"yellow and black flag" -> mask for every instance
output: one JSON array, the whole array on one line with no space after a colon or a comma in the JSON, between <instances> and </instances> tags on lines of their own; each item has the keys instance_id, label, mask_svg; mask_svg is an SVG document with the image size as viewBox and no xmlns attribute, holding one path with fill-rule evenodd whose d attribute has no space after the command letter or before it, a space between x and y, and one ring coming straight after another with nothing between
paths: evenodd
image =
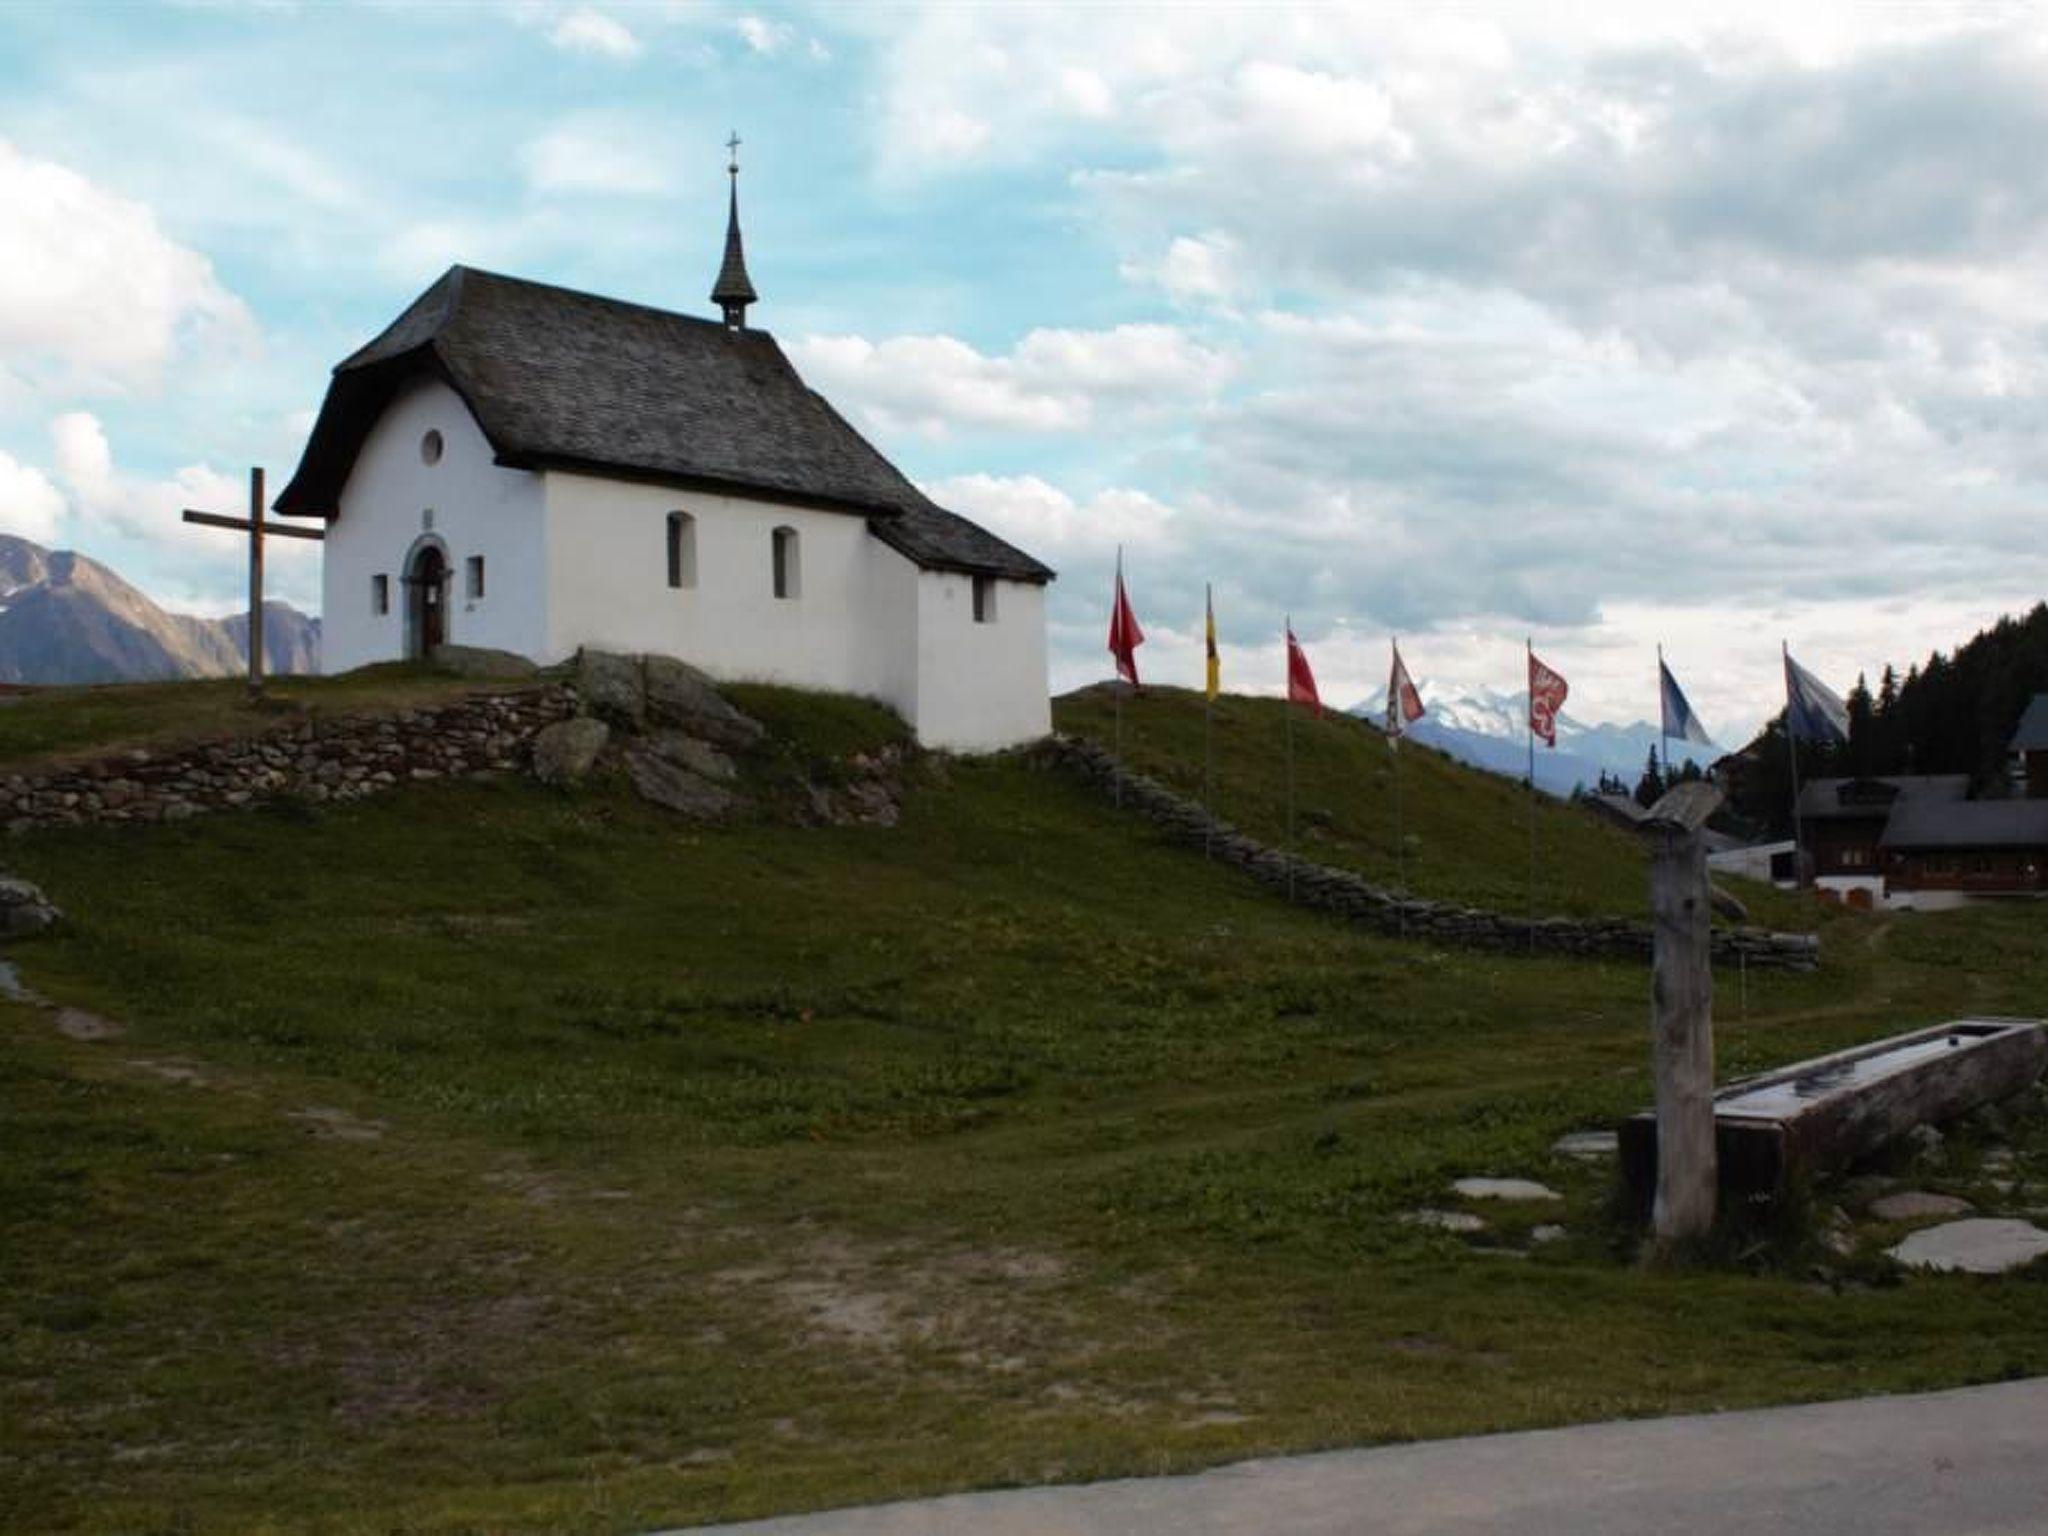
<instances>
[{"instance_id":1,"label":"yellow and black flag","mask_svg":"<svg viewBox=\"0 0 2048 1536\"><path fill-rule=\"evenodd\" d=\"M1206 697L1213 702L1220 692L1220 664L1213 607L1213 589L1205 585L1206 615Z\"/></svg>"}]
</instances>

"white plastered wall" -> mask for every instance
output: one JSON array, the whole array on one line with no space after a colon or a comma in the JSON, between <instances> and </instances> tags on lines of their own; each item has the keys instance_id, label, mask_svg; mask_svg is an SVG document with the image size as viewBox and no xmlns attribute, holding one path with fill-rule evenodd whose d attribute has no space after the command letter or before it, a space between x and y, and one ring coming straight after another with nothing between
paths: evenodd
<instances>
[{"instance_id":1,"label":"white plastered wall","mask_svg":"<svg viewBox=\"0 0 2048 1536\"><path fill-rule=\"evenodd\" d=\"M549 576L550 627L543 660L562 660L582 646L677 656L719 679L766 681L881 698L908 715L915 684L915 568L874 539L861 516L555 471L545 474L551 565ZM667 520L672 511L694 519L695 585L677 588L668 585ZM793 597L777 598L773 583L773 533L780 526L797 532L797 587Z\"/></svg>"},{"instance_id":2,"label":"white plastered wall","mask_svg":"<svg viewBox=\"0 0 2048 1536\"><path fill-rule=\"evenodd\" d=\"M1051 730L1043 586L999 579L993 583L995 606L992 622L975 621L972 576L920 570L917 580L918 647L916 704L907 713L924 745L966 752L997 750L1040 738Z\"/></svg>"},{"instance_id":3,"label":"white plastered wall","mask_svg":"<svg viewBox=\"0 0 2048 1536\"><path fill-rule=\"evenodd\" d=\"M974 622L971 577L922 570L874 536L860 516L551 470L546 476L550 627L541 660L563 660L581 646L678 656L718 679L774 682L873 697L898 709L926 746L965 751L991 750L1038 738L1049 729L1043 588L1029 583L999 582L996 623ZM668 586L667 519L672 511L694 519L695 583L682 589ZM792 527L798 536L799 589L795 598L777 599L773 586L773 532Z\"/></svg>"},{"instance_id":4,"label":"white plastered wall","mask_svg":"<svg viewBox=\"0 0 2048 1536\"><path fill-rule=\"evenodd\" d=\"M443 543L451 569L445 603L447 642L537 655L544 645L547 557L541 476L495 465L492 449L457 392L437 381L420 381L396 397L369 434L343 490L323 548L322 609L322 667L330 674L405 655L407 590L402 580L408 555L428 530ZM477 601L467 595L467 560L484 557L485 596ZM372 585L376 574L389 578L389 612L380 616L373 612ZM425 464L420 447L429 430L442 434L439 462Z\"/></svg>"}]
</instances>

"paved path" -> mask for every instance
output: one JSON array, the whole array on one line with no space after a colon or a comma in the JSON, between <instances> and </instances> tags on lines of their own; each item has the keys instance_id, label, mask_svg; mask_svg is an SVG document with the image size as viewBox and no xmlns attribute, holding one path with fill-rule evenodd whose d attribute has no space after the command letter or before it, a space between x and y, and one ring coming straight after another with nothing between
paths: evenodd
<instances>
[{"instance_id":1,"label":"paved path","mask_svg":"<svg viewBox=\"0 0 2048 1536\"><path fill-rule=\"evenodd\" d=\"M1267 1532L1292 1536L1466 1536L1503 1531L1522 1536L1835 1536L2040 1536L2048 1531L2048 1378L1959 1391L1793 1408L1599 1425L1248 1462L1195 1475L958 1496L716 1528L756 1536L1169 1536Z\"/></svg>"}]
</instances>

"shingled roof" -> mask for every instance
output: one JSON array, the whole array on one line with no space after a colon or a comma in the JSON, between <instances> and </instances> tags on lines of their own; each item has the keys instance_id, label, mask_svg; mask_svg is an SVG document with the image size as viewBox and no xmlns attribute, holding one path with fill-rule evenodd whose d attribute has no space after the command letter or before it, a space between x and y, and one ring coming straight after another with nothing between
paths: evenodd
<instances>
[{"instance_id":1,"label":"shingled roof","mask_svg":"<svg viewBox=\"0 0 2048 1536\"><path fill-rule=\"evenodd\" d=\"M1881 836L1884 847L1896 849L2027 847L2048 849L2048 800L1993 800L1948 802L1910 801L1895 807Z\"/></svg>"},{"instance_id":2,"label":"shingled roof","mask_svg":"<svg viewBox=\"0 0 2048 1536\"><path fill-rule=\"evenodd\" d=\"M274 505L285 516L332 516L363 443L396 393L419 377L441 378L461 395L503 466L570 469L865 514L877 535L922 566L1036 582L1051 580L1050 568L927 498L803 380L768 333L458 266L450 269L377 338L338 365L298 469Z\"/></svg>"},{"instance_id":3,"label":"shingled roof","mask_svg":"<svg viewBox=\"0 0 2048 1536\"><path fill-rule=\"evenodd\" d=\"M2034 695L2022 716L2011 740L2009 750L2015 752L2030 752L2048 750L2048 692Z\"/></svg>"},{"instance_id":4,"label":"shingled roof","mask_svg":"<svg viewBox=\"0 0 2048 1536\"><path fill-rule=\"evenodd\" d=\"M1967 774L1945 775L1889 775L1860 778L1822 778L1806 782L1797 805L1802 820L1881 820L1906 803L1944 803L1965 800L1971 783Z\"/></svg>"}]
</instances>

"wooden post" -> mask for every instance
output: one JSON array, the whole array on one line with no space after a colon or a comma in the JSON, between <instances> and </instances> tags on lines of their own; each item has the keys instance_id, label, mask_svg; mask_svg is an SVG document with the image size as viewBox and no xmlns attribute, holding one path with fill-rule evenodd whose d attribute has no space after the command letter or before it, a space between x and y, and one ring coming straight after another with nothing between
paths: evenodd
<instances>
[{"instance_id":1,"label":"wooden post","mask_svg":"<svg viewBox=\"0 0 2048 1536\"><path fill-rule=\"evenodd\" d=\"M260 466L250 468L250 514L246 520L187 508L182 515L186 523L243 532L248 536L248 601L247 686L252 699L262 695L265 672L263 617L265 536L272 535L319 542L325 540L324 530L264 520L265 472Z\"/></svg>"},{"instance_id":2,"label":"wooden post","mask_svg":"<svg viewBox=\"0 0 2048 1536\"><path fill-rule=\"evenodd\" d=\"M1672 788L1651 809L1643 827L1652 844L1651 901L1654 934L1652 1043L1657 1131L1657 1177L1653 1213L1653 1235L1663 1245L1706 1235L1715 1219L1717 1183L1712 1024L1711 909L1702 827L1723 798L1720 789L1701 781Z\"/></svg>"},{"instance_id":3,"label":"wooden post","mask_svg":"<svg viewBox=\"0 0 2048 1536\"><path fill-rule=\"evenodd\" d=\"M264 586L264 529L265 471L259 466L250 470L249 578L248 689L252 696L261 694L264 680L263 596Z\"/></svg>"}]
</instances>

